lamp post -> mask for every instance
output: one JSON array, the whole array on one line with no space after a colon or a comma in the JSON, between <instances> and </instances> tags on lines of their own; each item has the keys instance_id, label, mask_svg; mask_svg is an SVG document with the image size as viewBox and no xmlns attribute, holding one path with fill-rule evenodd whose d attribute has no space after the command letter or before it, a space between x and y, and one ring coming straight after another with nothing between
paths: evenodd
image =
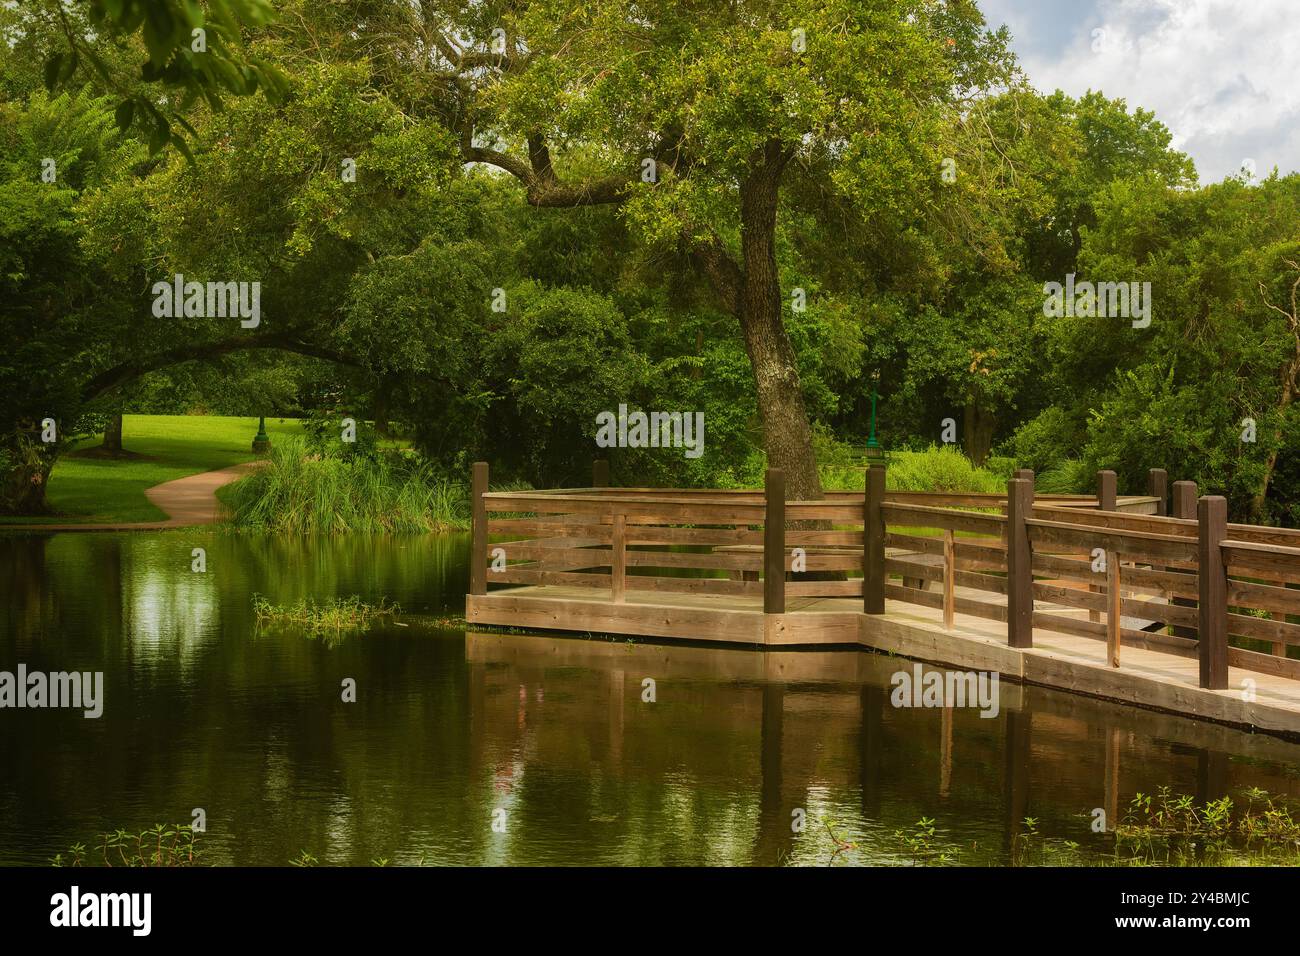
<instances>
[{"instance_id":1,"label":"lamp post","mask_svg":"<svg viewBox=\"0 0 1300 956\"><path fill-rule=\"evenodd\" d=\"M866 445L866 457L869 463L884 463L887 457L885 450L881 447L876 434L876 421L878 393L879 369L872 374L871 412L869 436Z\"/></svg>"},{"instance_id":2,"label":"lamp post","mask_svg":"<svg viewBox=\"0 0 1300 956\"><path fill-rule=\"evenodd\" d=\"M271 445L270 439L266 432L265 425L265 416L259 416L259 422L258 431L252 443L252 451L256 454L265 454L269 452Z\"/></svg>"}]
</instances>

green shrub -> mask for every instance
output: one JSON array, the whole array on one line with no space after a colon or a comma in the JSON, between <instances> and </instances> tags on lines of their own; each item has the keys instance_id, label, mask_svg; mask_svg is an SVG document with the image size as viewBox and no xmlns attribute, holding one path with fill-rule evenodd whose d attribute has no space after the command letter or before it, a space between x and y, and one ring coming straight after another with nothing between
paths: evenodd
<instances>
[{"instance_id":1,"label":"green shrub","mask_svg":"<svg viewBox=\"0 0 1300 956\"><path fill-rule=\"evenodd\" d=\"M990 461L995 468L978 468L961 452L953 447L933 445L924 451L892 451L888 457L886 482L888 490L953 493L1004 493L1010 469L1008 460ZM861 462L852 458L846 445L827 446L819 442L817 449L821 479L825 490L841 490L862 491L865 482L864 467Z\"/></svg>"},{"instance_id":2,"label":"green shrub","mask_svg":"<svg viewBox=\"0 0 1300 956\"><path fill-rule=\"evenodd\" d=\"M1080 455L1086 436L1086 428L1062 408L1052 406L1023 424L1001 447L1000 452L1016 462L1016 467L1032 468L1037 473L1042 473Z\"/></svg>"},{"instance_id":3,"label":"green shrub","mask_svg":"<svg viewBox=\"0 0 1300 956\"><path fill-rule=\"evenodd\" d=\"M1005 481L996 474L973 465L967 457L955 448L933 446L922 452L902 452L894 454L889 460L886 481L889 490L906 491L952 493L999 493L1005 491Z\"/></svg>"}]
</instances>

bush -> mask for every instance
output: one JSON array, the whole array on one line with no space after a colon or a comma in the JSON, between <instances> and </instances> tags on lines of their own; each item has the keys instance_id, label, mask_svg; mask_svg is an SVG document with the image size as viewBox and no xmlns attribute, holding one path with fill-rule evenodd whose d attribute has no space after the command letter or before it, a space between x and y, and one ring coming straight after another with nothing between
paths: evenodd
<instances>
[{"instance_id":1,"label":"bush","mask_svg":"<svg viewBox=\"0 0 1300 956\"><path fill-rule=\"evenodd\" d=\"M276 443L267 462L248 476L229 486L220 496L233 526L240 530L293 533L383 532L388 533L436 532L468 527L468 496L465 487L438 474L414 457L387 453L346 458L307 455L302 441L287 440Z\"/></svg>"},{"instance_id":2,"label":"bush","mask_svg":"<svg viewBox=\"0 0 1300 956\"><path fill-rule=\"evenodd\" d=\"M1002 452L1016 462L1018 467L1033 469L1037 473L1044 473L1071 459L1079 456L1086 438L1086 430L1063 409L1053 406L1021 425L1002 447Z\"/></svg>"},{"instance_id":3,"label":"bush","mask_svg":"<svg viewBox=\"0 0 1300 956\"><path fill-rule=\"evenodd\" d=\"M932 445L925 452L896 451L889 454L886 482L888 490L953 493L1005 493L1009 462L1002 460L990 463L998 466L997 470L975 467L961 451L949 446L938 447ZM826 445L819 439L817 449L820 472L824 490L862 491L865 482L864 469L861 463L850 456L847 445Z\"/></svg>"},{"instance_id":4,"label":"bush","mask_svg":"<svg viewBox=\"0 0 1300 956\"><path fill-rule=\"evenodd\" d=\"M897 452L888 460L887 485L888 490L951 493L1000 493L1005 491L1005 481L990 471L974 466L967 457L955 448L933 446L922 452Z\"/></svg>"}]
</instances>

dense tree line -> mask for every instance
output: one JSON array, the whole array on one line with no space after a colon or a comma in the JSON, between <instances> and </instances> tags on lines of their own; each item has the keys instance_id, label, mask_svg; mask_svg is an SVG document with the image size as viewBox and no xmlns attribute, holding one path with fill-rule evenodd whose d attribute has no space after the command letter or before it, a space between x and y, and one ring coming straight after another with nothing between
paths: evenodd
<instances>
[{"instance_id":1,"label":"dense tree line","mask_svg":"<svg viewBox=\"0 0 1300 956\"><path fill-rule=\"evenodd\" d=\"M1037 470L1050 488L1080 488L1096 467L1115 467L1131 485L1152 465L1228 493L1238 514L1292 522L1300 505L1300 467L1291 454L1300 348L1300 176L1202 184L1157 117L1101 94L1041 96L1017 73L1005 32L988 30L973 2L750 0L725 5L525 2L235 2L211 10L165 1L50 3L0 7L0 335L0 508L38 512L59 452L122 410L358 415L410 433L431 463L452 470L485 455L502 475L543 484L576 481L594 453L595 415L619 406L704 412L707 453L698 459L619 449L614 474L641 482L728 483L752 480L765 462L786 468L793 495L820 495L816 459L864 438L872 389L878 388L883 442L898 449L940 442L951 418L961 447L978 464L997 454ZM157 316L151 288L178 273L195 282L260 282L262 321L253 329L227 318ZM1150 323L1045 310L1045 284L1082 282L1151 283ZM193 29L213 33L206 51L194 50Z\"/></svg>"}]
</instances>

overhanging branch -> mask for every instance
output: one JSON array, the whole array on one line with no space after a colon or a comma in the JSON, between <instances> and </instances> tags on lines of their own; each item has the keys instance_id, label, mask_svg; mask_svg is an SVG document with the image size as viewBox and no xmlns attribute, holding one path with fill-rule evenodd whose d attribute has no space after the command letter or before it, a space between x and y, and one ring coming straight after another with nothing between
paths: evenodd
<instances>
[{"instance_id":1,"label":"overhanging branch","mask_svg":"<svg viewBox=\"0 0 1300 956\"><path fill-rule=\"evenodd\" d=\"M236 336L214 342L189 344L160 352L140 359L133 359L110 368L93 377L82 389L82 401L89 402L147 373L188 361L216 358L240 351L256 349L277 349L318 358L353 367L362 367L356 360L336 350L306 341L291 333L277 333L272 335L250 336Z\"/></svg>"}]
</instances>

